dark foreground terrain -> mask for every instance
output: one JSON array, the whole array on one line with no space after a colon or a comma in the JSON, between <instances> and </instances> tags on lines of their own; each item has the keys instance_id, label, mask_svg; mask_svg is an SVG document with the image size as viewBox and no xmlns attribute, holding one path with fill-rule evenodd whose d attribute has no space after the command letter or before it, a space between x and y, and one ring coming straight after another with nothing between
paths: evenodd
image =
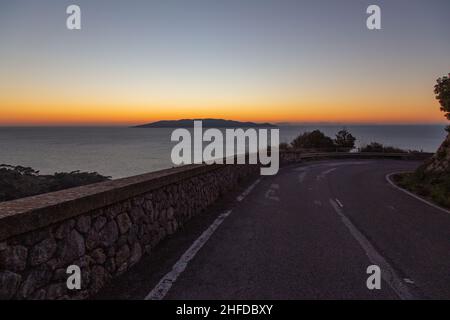
<instances>
[{"instance_id":1,"label":"dark foreground terrain","mask_svg":"<svg viewBox=\"0 0 450 320\"><path fill-rule=\"evenodd\" d=\"M75 171L69 173L63 172L52 175L40 175L39 172L29 167L5 165L0 165L0 202L12 200L60 190L80 186L104 181L110 179L95 172L91 173Z\"/></svg>"}]
</instances>

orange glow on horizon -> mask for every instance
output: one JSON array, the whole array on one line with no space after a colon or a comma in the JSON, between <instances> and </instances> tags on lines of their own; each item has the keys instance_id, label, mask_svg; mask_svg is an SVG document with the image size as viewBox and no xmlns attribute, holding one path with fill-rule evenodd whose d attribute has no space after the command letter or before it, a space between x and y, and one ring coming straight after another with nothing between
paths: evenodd
<instances>
[{"instance_id":1,"label":"orange glow on horizon","mask_svg":"<svg viewBox=\"0 0 450 320\"><path fill-rule=\"evenodd\" d=\"M172 120L192 118L217 118L241 121L266 122L279 123L279 122L302 123L393 123L405 124L412 123L446 123L438 107L434 104L426 108L422 108L406 116L402 108L367 108L363 110L353 105L339 106L313 105L309 107L301 106L268 106L255 107L243 106L221 107L214 110L207 108L172 107L168 106L162 107L121 107L117 106L111 107L102 106L92 107L87 106L81 107L47 108L33 107L10 109L3 108L0 112L0 125L12 126L16 125L49 126L64 125L137 125L162 120Z\"/></svg>"},{"instance_id":2,"label":"orange glow on horizon","mask_svg":"<svg viewBox=\"0 0 450 320\"><path fill-rule=\"evenodd\" d=\"M328 95L335 97L331 102L330 97L321 95L317 92L311 92L300 100L296 96L269 94L260 97L230 96L218 100L208 95L199 100L197 95L164 96L151 98L144 95L129 95L115 91L108 95L98 94L77 96L76 100L68 98L68 92L53 90L44 91L39 93L27 90L27 96L21 96L17 90L10 91L0 99L0 126L28 125L32 126L83 125L137 125L162 120L173 120L191 118L218 118L242 121L264 122L336 123L375 123L379 124L388 123L410 124L421 123L447 123L432 93L415 96L396 96L394 92L368 98L368 92L361 92L351 95L336 89ZM102 99L103 95L108 99Z\"/></svg>"}]
</instances>

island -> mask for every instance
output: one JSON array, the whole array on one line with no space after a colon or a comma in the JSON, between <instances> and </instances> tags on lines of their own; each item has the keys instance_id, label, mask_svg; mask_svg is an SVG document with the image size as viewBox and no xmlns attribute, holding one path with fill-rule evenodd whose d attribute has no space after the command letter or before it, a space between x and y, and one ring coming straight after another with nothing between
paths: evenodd
<instances>
[{"instance_id":1,"label":"island","mask_svg":"<svg viewBox=\"0 0 450 320\"><path fill-rule=\"evenodd\" d=\"M230 120L218 119L207 119L192 119L170 120L164 120L146 124L135 126L133 128L194 128L194 121L202 121L203 128L252 128L256 127L261 128L267 128L278 127L274 125L269 123L265 123L243 122Z\"/></svg>"}]
</instances>

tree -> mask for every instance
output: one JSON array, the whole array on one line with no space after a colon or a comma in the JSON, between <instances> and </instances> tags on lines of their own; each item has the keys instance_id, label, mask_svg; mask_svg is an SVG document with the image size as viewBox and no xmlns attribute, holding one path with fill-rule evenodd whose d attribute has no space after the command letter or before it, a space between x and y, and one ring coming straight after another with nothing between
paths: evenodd
<instances>
[{"instance_id":1,"label":"tree","mask_svg":"<svg viewBox=\"0 0 450 320\"><path fill-rule=\"evenodd\" d=\"M360 149L360 152L383 152L384 147L381 143L375 142L373 142L368 145L364 146Z\"/></svg>"},{"instance_id":2,"label":"tree","mask_svg":"<svg viewBox=\"0 0 450 320\"><path fill-rule=\"evenodd\" d=\"M341 129L336 135L336 137L334 141L336 146L338 149L338 151L343 151L347 152L355 148L355 144L356 138L346 129Z\"/></svg>"},{"instance_id":3,"label":"tree","mask_svg":"<svg viewBox=\"0 0 450 320\"><path fill-rule=\"evenodd\" d=\"M436 98L439 102L441 107L440 106L440 110L444 112L447 119L450 120L450 74L449 72L448 76L444 76L441 78L437 79L437 83L434 88L434 93L436 94ZM448 128L447 126L447 131L450 132L450 125Z\"/></svg>"},{"instance_id":4,"label":"tree","mask_svg":"<svg viewBox=\"0 0 450 320\"><path fill-rule=\"evenodd\" d=\"M283 142L279 144L279 150L288 150L290 149L290 145L287 143Z\"/></svg>"},{"instance_id":5,"label":"tree","mask_svg":"<svg viewBox=\"0 0 450 320\"><path fill-rule=\"evenodd\" d=\"M316 149L319 151L329 152L330 151L335 151L335 146L333 140L320 131L319 130L315 130L311 132L306 132L294 139L291 144L293 148L300 149Z\"/></svg>"}]
</instances>

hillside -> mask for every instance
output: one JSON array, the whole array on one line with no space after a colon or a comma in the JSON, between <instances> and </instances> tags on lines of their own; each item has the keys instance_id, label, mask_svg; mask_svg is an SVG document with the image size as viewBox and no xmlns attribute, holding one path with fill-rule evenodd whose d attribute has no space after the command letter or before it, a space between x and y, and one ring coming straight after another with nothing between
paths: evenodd
<instances>
[{"instance_id":1,"label":"hillside","mask_svg":"<svg viewBox=\"0 0 450 320\"><path fill-rule=\"evenodd\" d=\"M449 134L436 153L424 166L424 170L426 173L435 174L450 173L450 134Z\"/></svg>"},{"instance_id":2,"label":"hillside","mask_svg":"<svg viewBox=\"0 0 450 320\"><path fill-rule=\"evenodd\" d=\"M135 126L135 128L190 128L194 127L194 121L202 121L203 127L208 128L240 128L263 127L276 127L275 125L268 123L241 122L237 121L220 119L182 119L180 120L164 120L146 124Z\"/></svg>"}]
</instances>

